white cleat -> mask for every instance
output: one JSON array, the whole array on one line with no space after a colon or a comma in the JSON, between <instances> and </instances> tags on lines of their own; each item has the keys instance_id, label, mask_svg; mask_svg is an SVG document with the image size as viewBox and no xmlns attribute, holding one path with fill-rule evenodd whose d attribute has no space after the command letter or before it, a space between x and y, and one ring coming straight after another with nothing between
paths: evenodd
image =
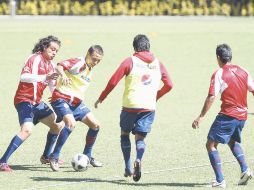
<instances>
[{"instance_id":1,"label":"white cleat","mask_svg":"<svg viewBox=\"0 0 254 190\"><path fill-rule=\"evenodd\" d=\"M208 187L215 188L226 188L226 183L224 179L221 183L220 181L220 183L215 180L211 182Z\"/></svg>"},{"instance_id":2,"label":"white cleat","mask_svg":"<svg viewBox=\"0 0 254 190\"><path fill-rule=\"evenodd\" d=\"M101 167L104 165L102 163L97 160L95 160L92 156L90 159L90 165L92 165L94 167Z\"/></svg>"},{"instance_id":3,"label":"white cleat","mask_svg":"<svg viewBox=\"0 0 254 190\"><path fill-rule=\"evenodd\" d=\"M246 171L241 173L240 179L238 183L238 185L247 185L248 181L252 178L253 175L251 170L250 170L248 167Z\"/></svg>"}]
</instances>

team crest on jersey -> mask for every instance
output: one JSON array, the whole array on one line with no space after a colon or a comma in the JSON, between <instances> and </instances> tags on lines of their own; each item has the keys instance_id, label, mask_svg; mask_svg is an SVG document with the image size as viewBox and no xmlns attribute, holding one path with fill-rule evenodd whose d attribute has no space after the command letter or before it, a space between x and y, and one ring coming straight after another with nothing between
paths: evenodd
<instances>
[{"instance_id":1,"label":"team crest on jersey","mask_svg":"<svg viewBox=\"0 0 254 190\"><path fill-rule=\"evenodd\" d=\"M146 74L147 75L143 75L141 79L141 81L143 84L144 85L149 85L152 81L152 77L150 75Z\"/></svg>"}]
</instances>

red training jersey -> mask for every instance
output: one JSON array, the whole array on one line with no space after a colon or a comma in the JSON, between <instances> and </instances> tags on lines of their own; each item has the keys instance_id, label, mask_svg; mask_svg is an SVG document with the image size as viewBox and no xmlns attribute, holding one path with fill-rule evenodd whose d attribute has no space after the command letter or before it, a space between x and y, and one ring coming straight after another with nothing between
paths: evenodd
<instances>
[{"instance_id":1,"label":"red training jersey","mask_svg":"<svg viewBox=\"0 0 254 190\"><path fill-rule=\"evenodd\" d=\"M252 79L248 72L242 68L238 66L229 64L229 65L226 64L212 75L209 91L209 95L216 96L221 92L221 101L222 101L220 113L236 118L240 120L247 120L247 92L248 90L252 92L254 91L254 84Z\"/></svg>"},{"instance_id":2,"label":"red training jersey","mask_svg":"<svg viewBox=\"0 0 254 190\"><path fill-rule=\"evenodd\" d=\"M53 81L46 81L46 75L50 73L55 72L55 69L53 64L52 61L48 61L44 59L41 53L36 53L29 56L22 70L21 75L20 81L14 99L14 105L15 105L22 102L29 102L33 104L37 104L41 102L41 97L42 99L43 92L47 85Z\"/></svg>"}]
</instances>

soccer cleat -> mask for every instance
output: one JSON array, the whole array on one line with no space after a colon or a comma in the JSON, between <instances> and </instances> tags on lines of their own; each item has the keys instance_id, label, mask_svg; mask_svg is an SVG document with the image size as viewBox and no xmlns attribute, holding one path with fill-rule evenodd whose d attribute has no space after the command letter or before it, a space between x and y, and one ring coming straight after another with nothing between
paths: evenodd
<instances>
[{"instance_id":1,"label":"soccer cleat","mask_svg":"<svg viewBox=\"0 0 254 190\"><path fill-rule=\"evenodd\" d=\"M58 159L55 159L51 158L49 159L50 167L53 171L59 171L60 170L59 166Z\"/></svg>"},{"instance_id":2,"label":"soccer cleat","mask_svg":"<svg viewBox=\"0 0 254 190\"><path fill-rule=\"evenodd\" d=\"M92 157L91 157L89 161L90 162L90 166L91 165L94 167L102 167L103 164L100 162L96 160Z\"/></svg>"},{"instance_id":3,"label":"soccer cleat","mask_svg":"<svg viewBox=\"0 0 254 190\"><path fill-rule=\"evenodd\" d=\"M215 180L213 181L212 181L209 187L216 188L226 188L226 183L224 179L222 182L218 182Z\"/></svg>"},{"instance_id":4,"label":"soccer cleat","mask_svg":"<svg viewBox=\"0 0 254 190\"><path fill-rule=\"evenodd\" d=\"M12 172L12 170L7 163L0 163L0 171L5 172Z\"/></svg>"},{"instance_id":5,"label":"soccer cleat","mask_svg":"<svg viewBox=\"0 0 254 190\"><path fill-rule=\"evenodd\" d=\"M50 158L46 158L46 157L42 155L40 158L41 165L42 164L50 164L49 159ZM64 160L59 159L58 162L59 165L63 165L64 164Z\"/></svg>"},{"instance_id":6,"label":"soccer cleat","mask_svg":"<svg viewBox=\"0 0 254 190\"><path fill-rule=\"evenodd\" d=\"M251 170L250 170L248 167L246 171L241 173L240 179L238 183L238 185L247 185L248 181L252 178L253 175Z\"/></svg>"},{"instance_id":7,"label":"soccer cleat","mask_svg":"<svg viewBox=\"0 0 254 190\"><path fill-rule=\"evenodd\" d=\"M135 161L134 166L133 180L136 182L138 182L140 180L141 176L141 162L139 161Z\"/></svg>"},{"instance_id":8,"label":"soccer cleat","mask_svg":"<svg viewBox=\"0 0 254 190\"><path fill-rule=\"evenodd\" d=\"M131 177L133 174L131 170L126 168L125 170L124 177Z\"/></svg>"}]
</instances>

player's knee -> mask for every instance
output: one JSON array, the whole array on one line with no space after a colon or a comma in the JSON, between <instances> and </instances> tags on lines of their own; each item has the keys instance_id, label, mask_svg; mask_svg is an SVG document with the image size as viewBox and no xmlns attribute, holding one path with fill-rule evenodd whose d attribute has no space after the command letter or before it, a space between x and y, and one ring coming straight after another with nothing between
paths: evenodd
<instances>
[{"instance_id":1,"label":"player's knee","mask_svg":"<svg viewBox=\"0 0 254 190\"><path fill-rule=\"evenodd\" d=\"M100 123L97 123L95 127L97 129L95 130L100 130L101 126Z\"/></svg>"},{"instance_id":2,"label":"player's knee","mask_svg":"<svg viewBox=\"0 0 254 190\"><path fill-rule=\"evenodd\" d=\"M21 135L23 139L25 139L29 137L32 133L32 129L26 128L27 129L22 129L20 133L20 137Z\"/></svg>"},{"instance_id":3,"label":"player's knee","mask_svg":"<svg viewBox=\"0 0 254 190\"><path fill-rule=\"evenodd\" d=\"M234 145L238 142L235 142L235 141L231 139L228 144L228 145L230 148L234 147Z\"/></svg>"},{"instance_id":4,"label":"player's knee","mask_svg":"<svg viewBox=\"0 0 254 190\"><path fill-rule=\"evenodd\" d=\"M146 132L141 132L137 131L139 132L135 132L135 141L144 140L147 134Z\"/></svg>"},{"instance_id":5,"label":"player's knee","mask_svg":"<svg viewBox=\"0 0 254 190\"><path fill-rule=\"evenodd\" d=\"M210 152L216 149L216 147L215 147L213 142L212 144L212 142L208 140L206 143L206 148L208 152Z\"/></svg>"},{"instance_id":6,"label":"player's knee","mask_svg":"<svg viewBox=\"0 0 254 190\"><path fill-rule=\"evenodd\" d=\"M100 124L94 124L91 128L94 130L100 130Z\"/></svg>"},{"instance_id":7,"label":"player's knee","mask_svg":"<svg viewBox=\"0 0 254 190\"><path fill-rule=\"evenodd\" d=\"M66 123L67 127L72 130L75 128L76 124L76 122L74 121L70 121Z\"/></svg>"},{"instance_id":8,"label":"player's knee","mask_svg":"<svg viewBox=\"0 0 254 190\"><path fill-rule=\"evenodd\" d=\"M52 131L52 133L57 134L59 134L63 126L57 123L53 123L50 127L50 131Z\"/></svg>"},{"instance_id":9,"label":"player's knee","mask_svg":"<svg viewBox=\"0 0 254 190\"><path fill-rule=\"evenodd\" d=\"M100 126L101 127L100 123L90 123L92 124L88 125L88 127L94 130L100 130Z\"/></svg>"}]
</instances>

